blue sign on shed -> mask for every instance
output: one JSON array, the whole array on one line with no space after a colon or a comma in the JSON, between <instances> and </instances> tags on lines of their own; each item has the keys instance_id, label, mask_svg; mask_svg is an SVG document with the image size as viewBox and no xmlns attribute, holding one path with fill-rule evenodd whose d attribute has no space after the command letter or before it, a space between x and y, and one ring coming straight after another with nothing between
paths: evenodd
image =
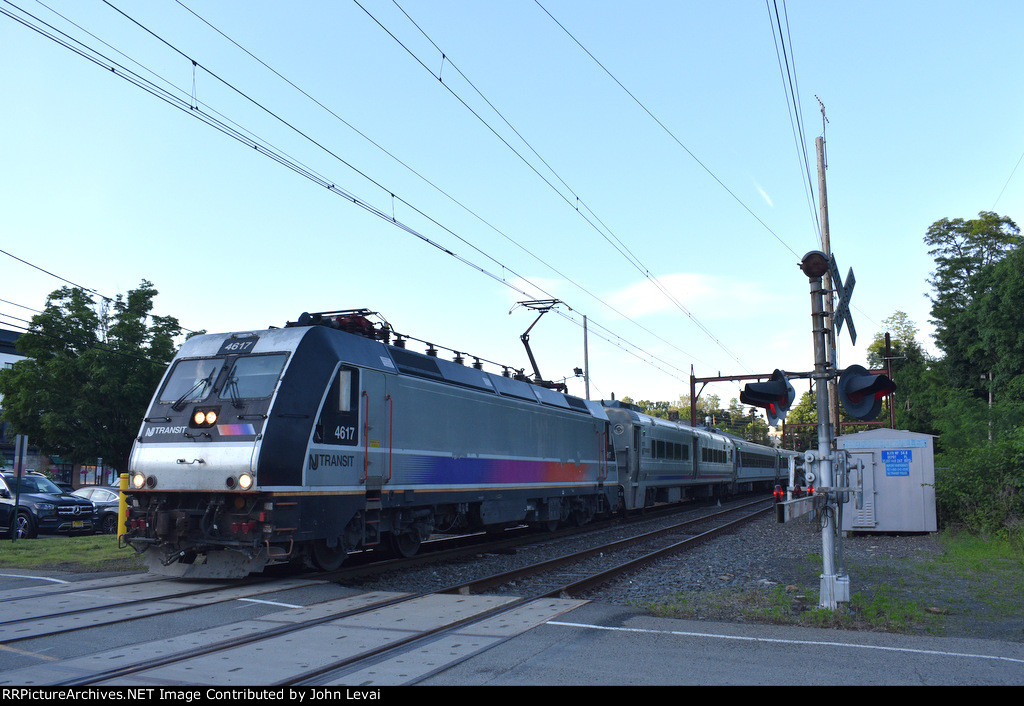
<instances>
[{"instance_id":1,"label":"blue sign on shed","mask_svg":"<svg viewBox=\"0 0 1024 706\"><path fill-rule=\"evenodd\" d=\"M882 450L881 455L882 461L885 467L885 475L890 477L901 476L910 476L910 466L913 459L911 449L905 450Z\"/></svg>"}]
</instances>

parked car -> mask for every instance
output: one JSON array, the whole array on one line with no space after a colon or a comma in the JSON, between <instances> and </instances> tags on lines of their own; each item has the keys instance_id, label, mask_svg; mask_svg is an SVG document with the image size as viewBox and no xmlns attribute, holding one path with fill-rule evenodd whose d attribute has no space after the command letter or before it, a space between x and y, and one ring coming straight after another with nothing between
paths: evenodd
<instances>
[{"instance_id":1,"label":"parked car","mask_svg":"<svg viewBox=\"0 0 1024 706\"><path fill-rule=\"evenodd\" d=\"M50 479L52 483L66 493L71 493L74 489L73 485L62 481ZM47 477L43 473L32 471L28 475Z\"/></svg>"},{"instance_id":2,"label":"parked car","mask_svg":"<svg viewBox=\"0 0 1024 706\"><path fill-rule=\"evenodd\" d=\"M23 476L19 479L12 473L0 474L0 531L21 538L33 538L39 533L91 533L93 529L93 517L95 510L92 502L84 498L65 493L43 476L31 474ZM17 513L15 513L16 490L18 503Z\"/></svg>"},{"instance_id":3,"label":"parked car","mask_svg":"<svg viewBox=\"0 0 1024 706\"><path fill-rule=\"evenodd\" d=\"M119 505L119 493L107 487L94 487L90 486L75 490L72 494L89 500L95 505L94 524L96 531L106 534L117 534L118 511Z\"/></svg>"}]
</instances>

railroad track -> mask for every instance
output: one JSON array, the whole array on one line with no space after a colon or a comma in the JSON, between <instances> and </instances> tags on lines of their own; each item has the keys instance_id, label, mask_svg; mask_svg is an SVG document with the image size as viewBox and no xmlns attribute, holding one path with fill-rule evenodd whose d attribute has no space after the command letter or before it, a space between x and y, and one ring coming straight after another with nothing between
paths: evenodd
<instances>
[{"instance_id":1,"label":"railroad track","mask_svg":"<svg viewBox=\"0 0 1024 706\"><path fill-rule=\"evenodd\" d=\"M412 683L509 637L509 629L526 630L581 605L583 593L670 553L681 551L773 509L768 501L759 501L631 537L591 546L585 550L452 585L440 591L410 592L369 591L266 615L261 618L73 660L0 674L0 684L93 685L304 685ZM214 597L229 601L224 586L188 598L197 602ZM427 655L426 666L410 669L411 655ZM275 589L272 585L235 586L235 590ZM435 666L441 654L449 657ZM513 581L516 595L508 594Z\"/></svg>"},{"instance_id":2,"label":"railroad track","mask_svg":"<svg viewBox=\"0 0 1024 706\"><path fill-rule=\"evenodd\" d=\"M320 582L344 583L368 579L389 572L406 572L421 566L470 559L484 553L512 552L532 544L591 534L622 525L614 520L551 533L540 533L517 528L497 536L474 535L435 540L425 543L422 554L406 559L380 558L378 553L370 552L354 557L353 565L329 572L312 572L294 577L254 576L241 580L219 581L190 581L144 574L123 578L93 580L0 592L0 644L5 644L188 610L208 605L284 591ZM640 520L671 516L671 512L646 513Z\"/></svg>"}]
</instances>

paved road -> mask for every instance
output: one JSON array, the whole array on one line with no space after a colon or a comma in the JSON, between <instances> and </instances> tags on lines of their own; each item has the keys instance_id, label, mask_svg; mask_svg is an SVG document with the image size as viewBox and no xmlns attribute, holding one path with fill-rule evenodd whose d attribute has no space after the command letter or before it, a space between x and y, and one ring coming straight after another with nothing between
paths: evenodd
<instances>
[{"instance_id":1,"label":"paved road","mask_svg":"<svg viewBox=\"0 0 1024 706\"><path fill-rule=\"evenodd\" d=\"M898 635L775 626L716 623L655 618L639 610L589 602L522 629L505 641L476 639L469 633L420 649L422 663L431 665L415 672L419 684L456 686L563 685L1024 685L1024 643ZM255 600L242 599L172 615L133 620L130 624L95 627L62 636L0 645L0 672L10 677L29 667L59 675L72 666L71 660L118 645L141 645L323 601L359 591L322 583ZM27 571L0 571L0 589L47 584ZM375 669L380 686L402 683L391 679L398 673L410 674L409 655L392 660L400 667ZM48 573L50 577L74 581L88 577ZM475 654L466 644L488 645Z\"/></svg>"},{"instance_id":2,"label":"paved road","mask_svg":"<svg viewBox=\"0 0 1024 706\"><path fill-rule=\"evenodd\" d=\"M636 610L592 602L420 682L425 685L918 685L1024 685L1024 644L1018 643L772 626L715 623L657 618Z\"/></svg>"}]
</instances>

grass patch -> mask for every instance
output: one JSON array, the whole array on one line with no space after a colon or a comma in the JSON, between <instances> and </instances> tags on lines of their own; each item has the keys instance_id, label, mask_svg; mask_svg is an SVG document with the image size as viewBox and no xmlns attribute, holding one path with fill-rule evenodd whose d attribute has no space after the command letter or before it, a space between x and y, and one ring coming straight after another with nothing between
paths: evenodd
<instances>
[{"instance_id":1,"label":"grass patch","mask_svg":"<svg viewBox=\"0 0 1024 706\"><path fill-rule=\"evenodd\" d=\"M820 608L817 588L794 585L680 593L658 603L640 606L657 616L707 620L752 622L909 633L972 635L1015 640L1024 639L1024 601L1024 550L1019 537L1011 538L945 533L937 536L943 551L935 555L898 558L876 557L869 561L851 561L847 566L855 589L849 602L842 603L834 610ZM800 560L803 582L820 571L820 557L811 553Z\"/></svg>"},{"instance_id":2,"label":"grass patch","mask_svg":"<svg viewBox=\"0 0 1024 706\"><path fill-rule=\"evenodd\" d=\"M767 590L727 590L674 595L666 602L644 606L652 615L675 618L736 621L829 628L856 629L904 632L925 629L937 617L927 614L919 603L902 599L885 589L872 595L853 594L849 603L840 604L835 610L819 607L817 591L777 587Z\"/></svg>"},{"instance_id":3,"label":"grass patch","mask_svg":"<svg viewBox=\"0 0 1024 706\"><path fill-rule=\"evenodd\" d=\"M132 548L118 548L117 537L113 535L61 536L43 535L37 538L12 541L8 538L0 540L0 568L5 569L9 568L82 572L130 570L142 570L142 564Z\"/></svg>"}]
</instances>

